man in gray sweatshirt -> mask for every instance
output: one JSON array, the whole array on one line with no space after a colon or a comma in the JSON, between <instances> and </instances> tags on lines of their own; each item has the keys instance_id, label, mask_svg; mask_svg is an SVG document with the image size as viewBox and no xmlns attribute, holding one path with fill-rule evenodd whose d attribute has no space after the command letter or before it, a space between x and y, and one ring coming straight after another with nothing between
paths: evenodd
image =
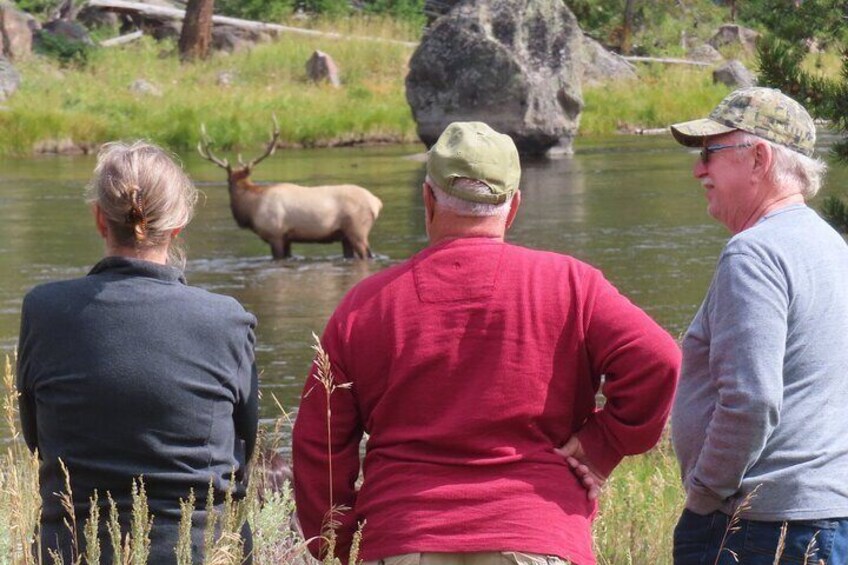
<instances>
[{"instance_id":1,"label":"man in gray sweatshirt","mask_svg":"<svg viewBox=\"0 0 848 565\"><path fill-rule=\"evenodd\" d=\"M815 127L806 109L777 90L749 87L729 94L707 118L670 126L675 139L684 146L701 148L693 172L705 190L709 213L734 234L720 256L709 291L684 338L682 375L672 415L672 436L686 491L686 506L673 535L675 565L710 563L754 565L780 562L848 565L848 291L848 244L805 203L817 193L827 166L814 156ZM729 526L735 512L741 519L737 526Z\"/></svg>"}]
</instances>

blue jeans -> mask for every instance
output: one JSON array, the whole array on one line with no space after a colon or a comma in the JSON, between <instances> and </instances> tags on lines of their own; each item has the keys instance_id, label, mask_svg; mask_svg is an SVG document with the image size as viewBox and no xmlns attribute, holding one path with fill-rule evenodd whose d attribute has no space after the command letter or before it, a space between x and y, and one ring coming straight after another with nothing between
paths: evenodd
<instances>
[{"instance_id":1,"label":"blue jeans","mask_svg":"<svg viewBox=\"0 0 848 565\"><path fill-rule=\"evenodd\" d=\"M673 555L675 565L774 565L783 523L748 520L740 520L737 531L728 532L730 517L718 511L703 516L684 509L675 529ZM848 518L789 522L779 564L838 565L848 565ZM739 558L737 562L731 551ZM815 544L810 543L815 535Z\"/></svg>"}]
</instances>

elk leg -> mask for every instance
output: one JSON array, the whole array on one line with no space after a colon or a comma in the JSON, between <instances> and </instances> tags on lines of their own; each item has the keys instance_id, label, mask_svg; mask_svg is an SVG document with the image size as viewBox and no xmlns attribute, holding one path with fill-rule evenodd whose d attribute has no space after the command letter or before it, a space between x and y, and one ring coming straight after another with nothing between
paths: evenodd
<instances>
[{"instance_id":1,"label":"elk leg","mask_svg":"<svg viewBox=\"0 0 848 565\"><path fill-rule=\"evenodd\" d=\"M359 259L364 259L372 257L367 241L368 240L356 240L352 242L352 245L355 256Z\"/></svg>"},{"instance_id":2,"label":"elk leg","mask_svg":"<svg viewBox=\"0 0 848 565\"><path fill-rule=\"evenodd\" d=\"M290 257L290 242L284 237L274 240L270 242L273 260L277 260L285 259Z\"/></svg>"},{"instance_id":3,"label":"elk leg","mask_svg":"<svg viewBox=\"0 0 848 565\"><path fill-rule=\"evenodd\" d=\"M354 257L354 251L353 246L350 240L346 237L342 237L341 239L343 250L343 254L344 258L349 259Z\"/></svg>"}]
</instances>

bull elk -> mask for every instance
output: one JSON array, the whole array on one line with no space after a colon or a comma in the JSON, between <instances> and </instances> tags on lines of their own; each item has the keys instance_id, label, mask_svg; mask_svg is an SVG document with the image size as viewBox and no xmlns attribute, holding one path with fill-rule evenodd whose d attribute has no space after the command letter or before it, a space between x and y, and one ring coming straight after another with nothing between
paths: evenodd
<instances>
[{"instance_id":1,"label":"bull elk","mask_svg":"<svg viewBox=\"0 0 848 565\"><path fill-rule=\"evenodd\" d=\"M274 129L264 154L246 164L238 157L238 167L233 168L227 160L215 156L210 149L212 143L206 132L205 126L201 126L201 138L197 149L203 158L226 170L232 214L239 227L249 229L270 245L273 259L290 258L292 243L326 243L341 241L345 258L373 258L369 245L368 235L382 208L382 202L365 188L351 184L308 187L289 183L280 183L264 186L257 185L249 179L253 169L263 160L275 152L280 133L276 119L274 119Z\"/></svg>"}]
</instances>

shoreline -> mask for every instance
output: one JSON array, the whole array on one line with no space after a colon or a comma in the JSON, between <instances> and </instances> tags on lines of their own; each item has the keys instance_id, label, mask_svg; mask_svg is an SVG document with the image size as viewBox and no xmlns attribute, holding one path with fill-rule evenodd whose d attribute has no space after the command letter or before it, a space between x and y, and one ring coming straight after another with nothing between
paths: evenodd
<instances>
[{"instance_id":1,"label":"shoreline","mask_svg":"<svg viewBox=\"0 0 848 565\"><path fill-rule=\"evenodd\" d=\"M311 149L400 145L420 143L418 137L412 138L400 134L396 135L367 135L345 136L334 138L318 140L308 143L286 142L277 142L277 149ZM58 156L79 156L96 154L102 145L114 140L105 140L101 142L77 142L69 138L61 139L47 139L35 142L31 153L6 155L5 158L24 158Z\"/></svg>"}]
</instances>

